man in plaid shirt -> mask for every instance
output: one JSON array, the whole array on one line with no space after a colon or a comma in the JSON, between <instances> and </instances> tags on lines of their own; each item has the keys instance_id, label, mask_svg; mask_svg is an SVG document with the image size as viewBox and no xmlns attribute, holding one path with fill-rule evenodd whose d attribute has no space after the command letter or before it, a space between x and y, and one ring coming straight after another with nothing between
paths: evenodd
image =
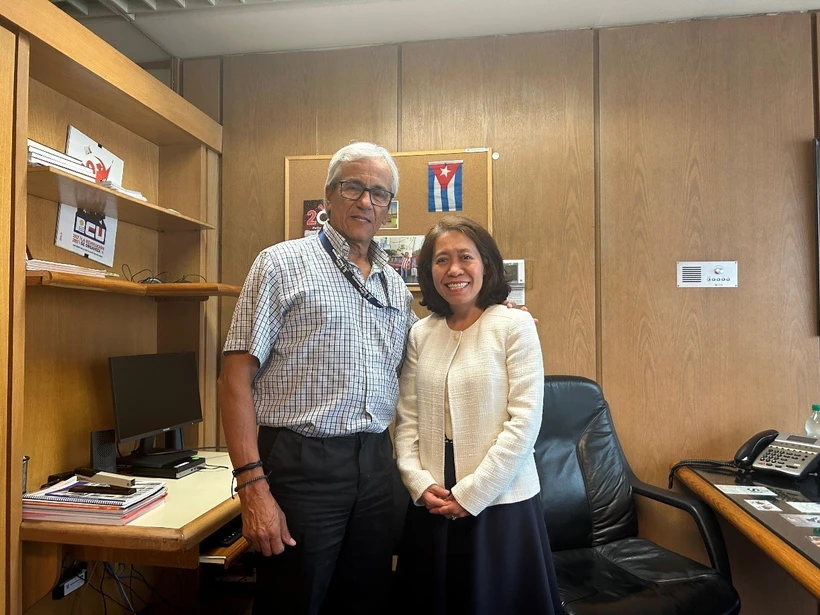
<instances>
[{"instance_id":1,"label":"man in plaid shirt","mask_svg":"<svg viewBox=\"0 0 820 615\"><path fill-rule=\"evenodd\" d=\"M389 205L398 188L398 170L386 149L369 143L354 143L339 150L330 161L324 194L330 220L319 235L280 243L262 251L252 265L235 310L225 346L218 392L226 438L236 477L243 518L243 533L267 558L257 571L257 594L253 613L384 613L391 566L393 493L392 446L386 429L393 419L398 393L398 374L409 329L417 319L412 310L412 297L384 251L371 241L387 216Z\"/></svg>"}]
</instances>

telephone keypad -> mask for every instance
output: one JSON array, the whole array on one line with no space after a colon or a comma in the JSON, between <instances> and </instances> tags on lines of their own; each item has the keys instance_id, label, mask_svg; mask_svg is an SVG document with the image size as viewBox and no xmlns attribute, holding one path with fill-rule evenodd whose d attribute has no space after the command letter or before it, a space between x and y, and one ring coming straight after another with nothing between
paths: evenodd
<instances>
[{"instance_id":1,"label":"telephone keypad","mask_svg":"<svg viewBox=\"0 0 820 615\"><path fill-rule=\"evenodd\" d=\"M809 464L817 457L818 453L815 447L808 447L804 448L798 445L790 445L784 446L779 440L767 447L760 455L753 465L755 467L767 469L777 470L793 475L799 475L804 467Z\"/></svg>"}]
</instances>

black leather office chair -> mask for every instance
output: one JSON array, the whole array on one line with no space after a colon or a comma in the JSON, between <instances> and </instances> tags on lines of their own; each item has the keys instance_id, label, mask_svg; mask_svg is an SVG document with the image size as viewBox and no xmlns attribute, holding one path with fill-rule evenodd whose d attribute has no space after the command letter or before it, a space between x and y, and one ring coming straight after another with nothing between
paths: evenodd
<instances>
[{"instance_id":1,"label":"black leather office chair","mask_svg":"<svg viewBox=\"0 0 820 615\"><path fill-rule=\"evenodd\" d=\"M644 483L634 476L625 458L614 430L609 407L598 384L586 378L570 376L547 376L545 380L544 416L535 451L541 485L541 499L554 557L562 602L566 615L603 615L608 614L649 615L726 615L739 613L739 597L732 586L728 560L722 534L713 513L705 504L690 497ZM637 522L633 494L647 497L686 511L695 519L711 562L712 569L637 536Z\"/></svg>"}]
</instances>

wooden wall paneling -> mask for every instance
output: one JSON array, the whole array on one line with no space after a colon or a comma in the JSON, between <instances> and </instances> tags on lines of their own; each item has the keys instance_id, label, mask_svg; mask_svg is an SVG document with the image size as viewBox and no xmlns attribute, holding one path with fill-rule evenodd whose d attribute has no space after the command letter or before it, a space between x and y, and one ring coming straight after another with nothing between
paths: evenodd
<instances>
[{"instance_id":1,"label":"wooden wall paneling","mask_svg":"<svg viewBox=\"0 0 820 615\"><path fill-rule=\"evenodd\" d=\"M222 121L221 96L222 61L219 57L206 59L184 60L183 65L183 81L182 96L218 123Z\"/></svg>"},{"instance_id":2,"label":"wooden wall paneling","mask_svg":"<svg viewBox=\"0 0 820 615\"><path fill-rule=\"evenodd\" d=\"M4 221L0 235L0 305L10 307L12 303L11 289L14 263L12 248L12 240L14 212L14 162L13 149L15 133L15 100L16 52L17 42L15 34L0 27L0 219ZM5 482L10 481L10 475L18 465L14 461L10 452L13 409L10 397L10 378L13 356L8 342L13 333L13 321L6 309L1 309L0 314L0 445L5 452L0 463ZM0 530L2 534L2 558L0 562L0 577L5 581L0 589L0 602L5 610L8 606L11 586L8 582L13 576L10 567L11 551L17 547L9 542L12 529L12 505L13 497L10 490L0 493Z\"/></svg>"},{"instance_id":3,"label":"wooden wall paneling","mask_svg":"<svg viewBox=\"0 0 820 615\"><path fill-rule=\"evenodd\" d=\"M200 443L207 445L214 445L218 443L219 419L216 392L216 381L218 374L221 349L219 299L215 297L202 304L201 332L200 330L203 391L203 409L204 419L200 432ZM221 240L219 228L220 210L220 177L221 163L220 156L210 149L207 153L206 177L205 220L215 225L217 230L201 233L202 273L208 280L219 281L220 246Z\"/></svg>"},{"instance_id":4,"label":"wooden wall paneling","mask_svg":"<svg viewBox=\"0 0 820 615\"><path fill-rule=\"evenodd\" d=\"M605 30L600 33L601 378L627 456L638 476L656 484L664 483L668 467L681 458L731 458L737 446L753 432L770 427L799 432L820 390L818 370L816 244L812 150L813 123L811 23L807 14L662 24ZM738 260L740 286L735 289L677 289L675 279L676 261ZM697 533L691 522L681 531L680 517L650 506L641 506L642 532L671 548L703 558ZM744 562L733 558L745 614L780 612L781 591L762 596L753 589L774 564L762 558ZM797 613L816 613L816 603L803 593Z\"/></svg>"},{"instance_id":5,"label":"wooden wall paneling","mask_svg":"<svg viewBox=\"0 0 820 615\"><path fill-rule=\"evenodd\" d=\"M22 578L22 609L11 610L7 613L16 613L27 612L44 597L48 595L47 601L51 602L50 594L51 590L57 583L61 574L63 549L62 545L45 543L23 542L22 547L22 559L25 564L20 571Z\"/></svg>"},{"instance_id":6,"label":"wooden wall paneling","mask_svg":"<svg viewBox=\"0 0 820 615\"><path fill-rule=\"evenodd\" d=\"M204 203L206 187L206 149L202 146L168 146L160 148L159 170L159 205L172 208L197 219L204 220ZM166 281L175 281L187 274L201 274L200 244L204 231L160 233L158 237L158 270L167 272ZM161 348L184 347L192 351L197 348L199 316L183 331L175 332L173 327L164 326L161 318L158 332ZM173 312L173 304L161 304L160 313ZM189 341L181 343L174 339L177 334ZM195 281L200 279L190 278Z\"/></svg>"},{"instance_id":7,"label":"wooden wall paneling","mask_svg":"<svg viewBox=\"0 0 820 615\"><path fill-rule=\"evenodd\" d=\"M207 160L205 146L167 146L160 148L159 201L162 206L170 207L200 220L204 219L205 208ZM159 352L198 351L200 368L200 382L204 385L200 347L201 305L197 302L160 301L157 308L157 347ZM166 281L175 281L188 274L202 274L201 239L205 231L162 233L158 235L158 269L167 273ZM195 281L199 278L188 278Z\"/></svg>"},{"instance_id":8,"label":"wooden wall paneling","mask_svg":"<svg viewBox=\"0 0 820 615\"><path fill-rule=\"evenodd\" d=\"M506 258L525 258L528 264L526 303L540 321L539 329L547 372L596 376L595 336L593 38L591 30L556 33L404 44L401 53L400 149L404 151L489 146L501 156L493 165L493 232Z\"/></svg>"},{"instance_id":9,"label":"wooden wall paneling","mask_svg":"<svg viewBox=\"0 0 820 615\"><path fill-rule=\"evenodd\" d=\"M164 146L159 149L159 188L157 204L163 207L175 210L180 213L200 220L204 218L203 205L206 183L206 148L202 146Z\"/></svg>"},{"instance_id":10,"label":"wooden wall paneling","mask_svg":"<svg viewBox=\"0 0 820 615\"><path fill-rule=\"evenodd\" d=\"M12 324L9 343L12 361L10 370L9 409L10 414L8 447L10 475L6 482L10 494L22 493L27 486L23 484L22 474L17 469L22 461L23 423L24 419L25 321L25 264L27 196L26 192L29 85L29 38L24 34L18 34L17 41L15 87L13 171L14 184L12 193L13 215L10 221L11 231L11 268L9 317ZM10 524L6 542L9 552L7 586L8 595L7 612L16 613L22 609L21 551L19 528L22 513L20 501L10 499L9 514Z\"/></svg>"},{"instance_id":11,"label":"wooden wall paneling","mask_svg":"<svg viewBox=\"0 0 820 615\"><path fill-rule=\"evenodd\" d=\"M288 155L308 155L332 152L354 140L371 140L393 150L396 146L398 49L395 45L328 51L228 57L223 60L223 122L225 133L222 190L222 262L221 281L241 285L258 251L284 239L284 158ZM223 330L227 328L231 312L227 310ZM228 301L223 306L232 307Z\"/></svg>"},{"instance_id":12,"label":"wooden wall paneling","mask_svg":"<svg viewBox=\"0 0 820 615\"><path fill-rule=\"evenodd\" d=\"M200 352L202 404L204 419L199 428L198 439L201 444L216 445L219 431L219 418L215 395L221 346L220 323L220 300L215 298L203 303L200 321ZM220 255L221 235L219 230L221 214L220 194L221 162L219 153L208 149L206 159L205 184L205 199L201 218L218 229L200 234L200 248L202 256L200 273L211 281L220 280ZM218 59L185 60L183 68L183 96L215 120L222 121L222 60Z\"/></svg>"},{"instance_id":13,"label":"wooden wall paneling","mask_svg":"<svg viewBox=\"0 0 820 615\"><path fill-rule=\"evenodd\" d=\"M204 305L198 302L163 301L158 304L157 346L159 352L196 351L198 355L200 388L204 422L186 431L186 441L204 445L205 430L215 431L215 408L209 408L215 397L215 376L212 372L213 360L208 358L207 353L212 351L215 342L208 343L205 335L208 325ZM160 203L204 221L209 214L208 205L208 150L203 146L160 147ZM204 232L164 233L159 235L159 268L169 273L168 281L180 279L183 275L200 274L210 281L216 281L216 268L211 273L207 269L209 264L208 249L217 247L206 237L211 231ZM199 281L197 277L189 277L193 281Z\"/></svg>"}]
</instances>

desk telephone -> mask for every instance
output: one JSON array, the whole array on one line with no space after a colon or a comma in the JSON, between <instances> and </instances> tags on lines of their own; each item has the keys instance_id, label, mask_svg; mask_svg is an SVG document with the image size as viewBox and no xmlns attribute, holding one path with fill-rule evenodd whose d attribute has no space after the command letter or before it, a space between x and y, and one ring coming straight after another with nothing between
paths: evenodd
<instances>
[{"instance_id":1,"label":"desk telephone","mask_svg":"<svg viewBox=\"0 0 820 615\"><path fill-rule=\"evenodd\" d=\"M820 438L791 434L781 434L774 430L765 430L754 435L740 447L735 455L734 459L736 467L779 473L795 478L801 478L816 470L820 459Z\"/></svg>"}]
</instances>

